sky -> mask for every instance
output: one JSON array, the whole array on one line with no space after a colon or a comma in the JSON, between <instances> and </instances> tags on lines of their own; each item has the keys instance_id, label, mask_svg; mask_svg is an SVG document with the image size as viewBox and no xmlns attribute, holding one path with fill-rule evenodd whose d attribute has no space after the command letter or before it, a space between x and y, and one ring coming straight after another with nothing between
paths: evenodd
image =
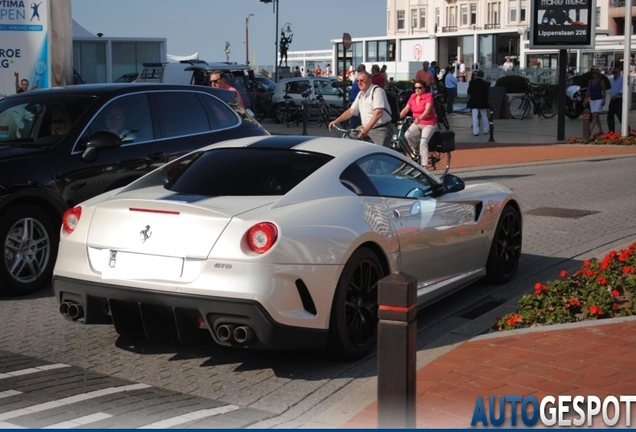
<instances>
[{"instance_id":1,"label":"sky","mask_svg":"<svg viewBox=\"0 0 636 432\"><path fill-rule=\"evenodd\" d=\"M272 3L267 4L257 0L72 0L72 18L92 34L102 33L109 37L152 38L167 38L167 54L179 56L187 56L198 52L200 59L207 61L225 61L225 42L230 42L230 61L242 63L246 61L246 19L250 13L255 15L249 18L249 61L253 64L273 64L278 51L275 45L276 16ZM345 31L353 37L386 36L386 0L279 0L279 24L277 32L287 23L291 24L293 36L289 51L332 49L331 39L340 39Z\"/></svg>"}]
</instances>

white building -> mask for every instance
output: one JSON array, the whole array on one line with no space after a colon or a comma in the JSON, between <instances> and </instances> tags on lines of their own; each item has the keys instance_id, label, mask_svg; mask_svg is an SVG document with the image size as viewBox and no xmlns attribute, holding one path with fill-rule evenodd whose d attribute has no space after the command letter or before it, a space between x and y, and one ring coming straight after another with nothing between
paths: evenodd
<instances>
[{"instance_id":1,"label":"white building","mask_svg":"<svg viewBox=\"0 0 636 432\"><path fill-rule=\"evenodd\" d=\"M331 58L326 58L327 53L320 51L320 61L333 65L334 74L352 64L386 64L388 75L397 80L412 79L424 60L436 60L442 68L452 64L462 58L469 72L475 62L483 69L493 69L502 65L506 57L510 57L519 69L557 70L558 50L529 50L530 5L532 0L387 0L386 25L386 36L363 38L353 38L352 48L348 50L344 59L341 39L332 40ZM568 55L568 67L584 70L593 65L609 68L614 60L623 61L624 0L596 0L594 16L588 17L596 28L595 48L587 50L569 50ZM302 53L289 51L289 64L298 64L307 68L307 52ZM632 8L632 23L636 15L636 8ZM632 35L632 46L636 47L636 40Z\"/></svg>"}]
</instances>

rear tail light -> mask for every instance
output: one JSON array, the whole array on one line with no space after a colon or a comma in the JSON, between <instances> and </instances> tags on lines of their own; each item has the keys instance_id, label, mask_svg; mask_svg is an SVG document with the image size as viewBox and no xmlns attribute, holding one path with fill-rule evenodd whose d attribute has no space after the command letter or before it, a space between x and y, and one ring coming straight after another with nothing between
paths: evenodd
<instances>
[{"instance_id":1,"label":"rear tail light","mask_svg":"<svg viewBox=\"0 0 636 432\"><path fill-rule=\"evenodd\" d=\"M68 234L72 233L77 226L81 217L81 208L82 207L78 206L67 210L64 214L62 220L63 228Z\"/></svg>"},{"instance_id":2,"label":"rear tail light","mask_svg":"<svg viewBox=\"0 0 636 432\"><path fill-rule=\"evenodd\" d=\"M277 239L278 231L275 225L268 222L264 222L255 225L248 230L248 242L251 249L260 254L267 252L273 246Z\"/></svg>"}]
</instances>

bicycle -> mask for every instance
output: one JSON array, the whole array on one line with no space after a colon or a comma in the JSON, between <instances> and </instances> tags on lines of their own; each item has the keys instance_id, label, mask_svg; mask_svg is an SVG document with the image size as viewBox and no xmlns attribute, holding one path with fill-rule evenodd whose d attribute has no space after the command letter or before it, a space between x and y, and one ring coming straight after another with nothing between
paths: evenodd
<instances>
[{"instance_id":1,"label":"bicycle","mask_svg":"<svg viewBox=\"0 0 636 432\"><path fill-rule=\"evenodd\" d=\"M272 109L271 95L265 92L259 92L253 94L252 99L252 104L254 115L257 121L262 121L266 117L270 117Z\"/></svg>"},{"instance_id":2,"label":"bicycle","mask_svg":"<svg viewBox=\"0 0 636 432\"><path fill-rule=\"evenodd\" d=\"M284 123L288 126L297 121L298 115L298 109L295 104L292 97L288 95L289 87L287 85L283 97L284 103L278 105L275 110L275 116L279 121L279 123Z\"/></svg>"},{"instance_id":3,"label":"bicycle","mask_svg":"<svg viewBox=\"0 0 636 432\"><path fill-rule=\"evenodd\" d=\"M356 129L347 129L339 127L338 125L334 124L333 127L336 130L338 138L358 140L358 130Z\"/></svg>"},{"instance_id":4,"label":"bicycle","mask_svg":"<svg viewBox=\"0 0 636 432\"><path fill-rule=\"evenodd\" d=\"M434 135L429 142L428 159L426 167L427 171L436 174L439 178L443 179L450 170L451 160L451 152L443 152L436 149ZM413 122L412 117L408 116L397 122L398 133L393 136L392 143L392 148L417 163L421 165L421 156L414 152L407 140L405 134Z\"/></svg>"},{"instance_id":5,"label":"bicycle","mask_svg":"<svg viewBox=\"0 0 636 432\"><path fill-rule=\"evenodd\" d=\"M532 115L536 112L540 117L547 119L551 118L555 116L558 108L556 99L552 96L547 95L545 91L538 88L540 87L529 83L527 91L521 96L514 97L509 103L509 110L513 118L522 119Z\"/></svg>"}]
</instances>

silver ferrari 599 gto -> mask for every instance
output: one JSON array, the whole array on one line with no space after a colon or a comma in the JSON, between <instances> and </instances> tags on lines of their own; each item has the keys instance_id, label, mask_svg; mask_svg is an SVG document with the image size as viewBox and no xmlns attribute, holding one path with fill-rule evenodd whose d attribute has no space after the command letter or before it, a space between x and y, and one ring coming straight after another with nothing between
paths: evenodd
<instances>
[{"instance_id":1,"label":"silver ferrari 599 gto","mask_svg":"<svg viewBox=\"0 0 636 432\"><path fill-rule=\"evenodd\" d=\"M118 334L144 336L151 339L270 349L323 349L330 355L347 359L361 358L372 350L377 338L377 282L392 272L402 272L417 278L418 306L425 306L485 276L495 283L509 282L518 267L522 243L522 222L519 201L510 190L493 182L466 186L460 178L449 174L441 181L393 150L359 141L302 136L275 136L238 139L205 147L165 165L125 187L102 194L65 212L53 283L61 314L68 320L86 324L113 324Z\"/></svg>"}]
</instances>

